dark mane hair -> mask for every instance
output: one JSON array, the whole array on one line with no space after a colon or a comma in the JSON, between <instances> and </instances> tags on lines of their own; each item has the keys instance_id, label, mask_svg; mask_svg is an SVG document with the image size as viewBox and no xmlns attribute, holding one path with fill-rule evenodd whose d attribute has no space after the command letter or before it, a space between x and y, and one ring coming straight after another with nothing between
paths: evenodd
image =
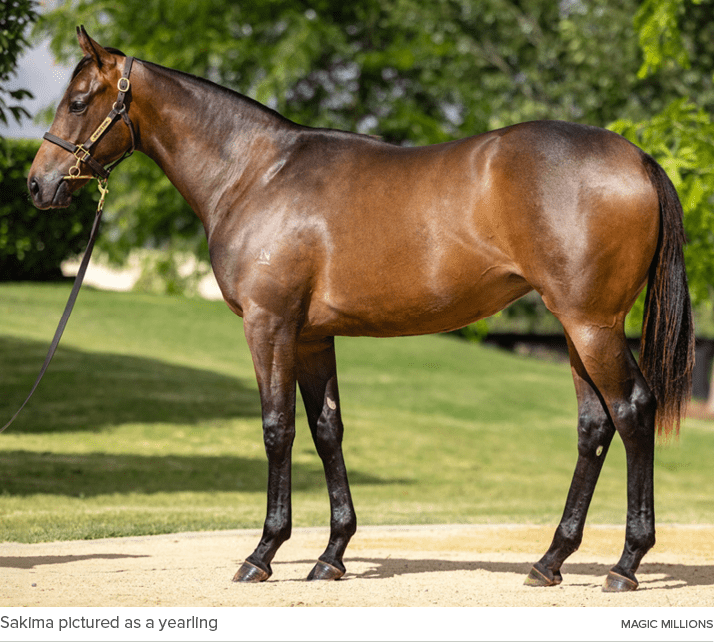
<instances>
[{"instance_id":1,"label":"dark mane hair","mask_svg":"<svg viewBox=\"0 0 714 644\"><path fill-rule=\"evenodd\" d=\"M85 55L79 62L76 66L72 73L71 80L73 80L77 75L92 59L91 55ZM114 54L125 56L125 55L121 50L110 47L105 48L107 52Z\"/></svg>"}]
</instances>

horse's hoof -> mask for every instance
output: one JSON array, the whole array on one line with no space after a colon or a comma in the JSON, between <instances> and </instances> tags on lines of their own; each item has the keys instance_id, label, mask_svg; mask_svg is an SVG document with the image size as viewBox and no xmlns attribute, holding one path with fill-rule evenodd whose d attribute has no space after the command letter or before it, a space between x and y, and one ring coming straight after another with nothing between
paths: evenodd
<instances>
[{"instance_id":1,"label":"horse's hoof","mask_svg":"<svg viewBox=\"0 0 714 644\"><path fill-rule=\"evenodd\" d=\"M633 591L638 588L638 581L634 578L634 574L631 578L622 574L615 572L611 570L608 574L602 588L603 592L618 592Z\"/></svg>"},{"instance_id":2,"label":"horse's hoof","mask_svg":"<svg viewBox=\"0 0 714 644\"><path fill-rule=\"evenodd\" d=\"M266 580L270 577L270 573L245 560L232 579L233 582L261 582Z\"/></svg>"},{"instance_id":3,"label":"horse's hoof","mask_svg":"<svg viewBox=\"0 0 714 644\"><path fill-rule=\"evenodd\" d=\"M321 580L336 580L341 578L345 574L345 570L341 570L334 566L325 562L318 560L307 578L308 581Z\"/></svg>"},{"instance_id":4,"label":"horse's hoof","mask_svg":"<svg viewBox=\"0 0 714 644\"><path fill-rule=\"evenodd\" d=\"M556 586L562 582L562 575L558 572L553 572L543 566L539 563L536 563L532 568L524 583L526 586L541 587Z\"/></svg>"}]
</instances>

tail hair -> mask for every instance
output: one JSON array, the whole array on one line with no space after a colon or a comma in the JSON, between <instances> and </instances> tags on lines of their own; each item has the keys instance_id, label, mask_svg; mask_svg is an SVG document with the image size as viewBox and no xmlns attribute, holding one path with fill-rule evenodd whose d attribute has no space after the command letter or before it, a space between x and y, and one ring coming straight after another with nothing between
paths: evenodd
<instances>
[{"instance_id":1,"label":"tail hair","mask_svg":"<svg viewBox=\"0 0 714 644\"><path fill-rule=\"evenodd\" d=\"M658 195L660 207L660 232L657 250L650 269L644 313L640 355L640 368L657 401L656 424L659 435L669 438L673 433L678 436L681 418L685 415L691 392L695 352L695 339L689 291L682 247L686 242L683 224L683 210L675 188L666 173L652 157L644 155L643 162Z\"/></svg>"}]
</instances>

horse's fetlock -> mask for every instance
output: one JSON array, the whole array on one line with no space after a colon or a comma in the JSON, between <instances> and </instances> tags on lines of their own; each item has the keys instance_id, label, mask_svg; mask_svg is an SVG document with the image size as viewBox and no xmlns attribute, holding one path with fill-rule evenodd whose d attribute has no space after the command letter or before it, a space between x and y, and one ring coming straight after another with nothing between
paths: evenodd
<instances>
[{"instance_id":1,"label":"horse's fetlock","mask_svg":"<svg viewBox=\"0 0 714 644\"><path fill-rule=\"evenodd\" d=\"M556 532L556 538L558 542L559 549L563 552L567 552L568 556L578 550L582 542L583 535L581 530L579 530L575 527L571 528L560 525Z\"/></svg>"},{"instance_id":2,"label":"horse's fetlock","mask_svg":"<svg viewBox=\"0 0 714 644\"><path fill-rule=\"evenodd\" d=\"M264 531L264 537L266 537L272 542L282 543L291 538L291 524L280 521L269 521L271 520L265 522Z\"/></svg>"},{"instance_id":3,"label":"horse's fetlock","mask_svg":"<svg viewBox=\"0 0 714 644\"><path fill-rule=\"evenodd\" d=\"M356 533L357 527L357 522L355 514L351 511L346 509L345 510L335 512L331 522L331 530L344 538L350 538Z\"/></svg>"},{"instance_id":4,"label":"horse's fetlock","mask_svg":"<svg viewBox=\"0 0 714 644\"><path fill-rule=\"evenodd\" d=\"M654 529L648 528L644 528L636 534L630 536L629 543L630 547L634 550L642 552L647 552L655 545L656 539Z\"/></svg>"},{"instance_id":5,"label":"horse's fetlock","mask_svg":"<svg viewBox=\"0 0 714 644\"><path fill-rule=\"evenodd\" d=\"M564 542L564 550L568 551L570 555L578 550L582 542L582 534L580 537L571 535Z\"/></svg>"}]
</instances>

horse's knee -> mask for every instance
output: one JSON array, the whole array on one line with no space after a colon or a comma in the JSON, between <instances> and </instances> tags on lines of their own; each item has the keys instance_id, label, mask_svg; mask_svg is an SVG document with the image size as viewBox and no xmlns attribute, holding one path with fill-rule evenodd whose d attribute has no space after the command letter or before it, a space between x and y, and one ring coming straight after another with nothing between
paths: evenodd
<instances>
[{"instance_id":1,"label":"horse's knee","mask_svg":"<svg viewBox=\"0 0 714 644\"><path fill-rule=\"evenodd\" d=\"M269 459L274 459L279 462L284 460L289 455L295 436L295 430L294 423L287 419L286 414L279 412L272 412L264 415L263 420L263 433L265 446Z\"/></svg>"}]
</instances>

